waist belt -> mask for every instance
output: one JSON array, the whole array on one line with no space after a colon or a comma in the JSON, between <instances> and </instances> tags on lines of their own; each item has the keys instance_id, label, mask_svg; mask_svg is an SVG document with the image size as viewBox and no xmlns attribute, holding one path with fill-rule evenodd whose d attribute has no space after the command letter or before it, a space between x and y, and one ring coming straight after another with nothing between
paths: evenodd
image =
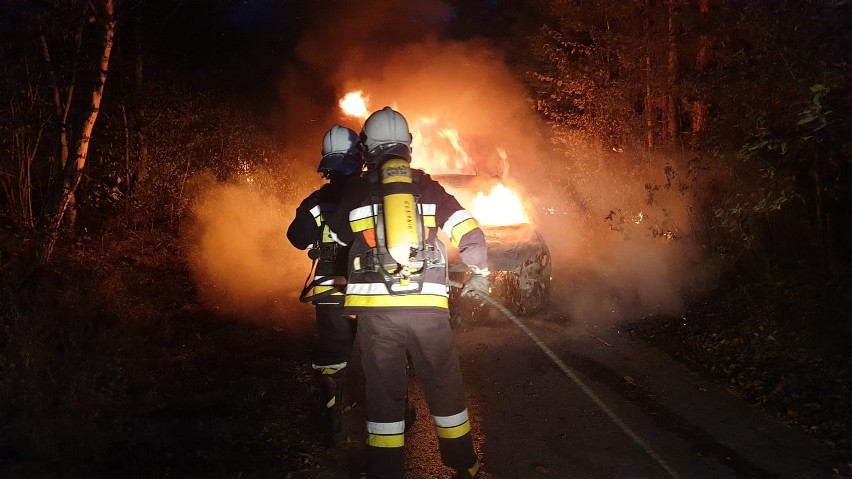
<instances>
[{"instance_id":1,"label":"waist belt","mask_svg":"<svg viewBox=\"0 0 852 479\"><path fill-rule=\"evenodd\" d=\"M425 245L425 247L414 255L411 267L400 265L387 253L374 248L356 257L353 261L352 273L376 272L381 273L390 295L419 293L422 289L425 270L446 266L441 254L431 245ZM418 287L401 290L391 287L395 285L401 285L406 286L414 281Z\"/></svg>"},{"instance_id":2,"label":"waist belt","mask_svg":"<svg viewBox=\"0 0 852 479\"><path fill-rule=\"evenodd\" d=\"M335 260L337 256L340 249L340 245L334 242L327 243L323 242L314 248L316 251L317 259L321 261L331 261Z\"/></svg>"}]
</instances>

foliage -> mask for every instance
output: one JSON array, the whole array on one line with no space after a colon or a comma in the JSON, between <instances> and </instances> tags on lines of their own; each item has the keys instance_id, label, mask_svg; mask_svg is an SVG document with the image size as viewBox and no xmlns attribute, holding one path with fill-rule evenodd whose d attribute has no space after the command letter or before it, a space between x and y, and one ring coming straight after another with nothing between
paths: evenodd
<instances>
[{"instance_id":1,"label":"foliage","mask_svg":"<svg viewBox=\"0 0 852 479\"><path fill-rule=\"evenodd\" d=\"M220 181L264 169L278 181L270 181L278 194L293 194L286 187L287 178L280 167L292 161L283 154L281 142L269 138L256 113L246 108L238 96L211 87L200 88L188 77L177 78L164 69L162 75L149 74L142 83L138 45L132 48L133 38L145 29L140 5L132 2L121 4L117 15L122 19L112 68L107 80L105 95L93 136L89 158L74 208L81 214L73 234L99 235L102 228L176 228L189 203L186 182L200 172L212 172ZM41 228L45 225L38 220L52 213L59 183L60 141L65 133L72 152L76 129L89 100L86 95L89 82L95 78L98 46L97 35L86 35L94 23L81 2L61 0L30 9L25 5L10 5L0 22L5 40L0 48L0 65L6 74L0 84L1 111L6 114L0 122L0 210L18 225ZM54 99L57 93L61 104L70 98L68 119L63 123L63 113ZM47 51L39 44L38 32L43 32ZM151 47L161 47L154 36Z\"/></svg>"},{"instance_id":2,"label":"foliage","mask_svg":"<svg viewBox=\"0 0 852 479\"><path fill-rule=\"evenodd\" d=\"M600 30L591 25L576 25L570 24L555 28L545 24L531 42L531 49L538 63L536 68L528 73L528 83L534 97L534 106L548 121L553 130L556 142L567 131L580 132L584 138L611 148L622 149L639 137L641 115L637 118L635 107L636 99L641 93L637 89L641 84L638 58L618 49L618 40L614 33Z\"/></svg>"},{"instance_id":3,"label":"foliage","mask_svg":"<svg viewBox=\"0 0 852 479\"><path fill-rule=\"evenodd\" d=\"M555 142L576 158L577 138L639 158L647 156L651 165L633 162L637 186L644 185L650 205L662 193L681 195L690 213L689 232L709 251L726 258L731 266L758 273L793 258L805 264L828 260L808 255L804 251L824 251L849 265L850 255L841 240L850 230L848 210L851 200L849 174L848 117L843 112L850 112L850 56L852 36L844 26L852 15L849 5L809 5L802 9L793 2L740 5L712 2L710 13L700 16L694 3L676 2L645 5L631 4L606 9L597 2L553 2L552 17L531 40L530 49L536 61L526 64L533 105L551 125ZM673 143L664 141L656 124L647 130L648 99L660 93L682 98L685 105L697 98L710 106L709 122L701 132L685 132ZM617 168L602 170L595 162L577 160L570 173L573 180L583 182L598 174L628 176ZM623 214L636 215L640 208L628 193L606 219L624 227ZM699 70L690 60L700 42L710 34L709 67ZM676 84L672 85L666 52L677 52L679 70ZM673 44L663 25L672 18L677 34ZM651 150L646 142L648 134L657 138ZM683 127L690 124L684 109L680 121ZM664 165L654 164L653 158L665 158Z\"/></svg>"},{"instance_id":4,"label":"foliage","mask_svg":"<svg viewBox=\"0 0 852 479\"><path fill-rule=\"evenodd\" d=\"M188 181L200 173L209 172L221 181L247 176L259 170L274 170L289 161L281 152L280 144L269 137L252 113L228 101L223 93L212 91L195 91L183 88L173 79L153 80L144 93L134 99L133 110L140 109L143 104L145 117L132 118L128 125L124 125L118 106L114 104L105 114L103 140L97 151L97 171L89 175L83 207L89 214L91 229L110 218L102 215L115 215L112 227L149 229L154 227L172 229L177 227L192 200L187 190ZM273 172L278 181L271 184L279 189L272 194L285 194L287 180L286 173ZM140 133L131 135L129 143L125 141L124 128Z\"/></svg>"}]
</instances>

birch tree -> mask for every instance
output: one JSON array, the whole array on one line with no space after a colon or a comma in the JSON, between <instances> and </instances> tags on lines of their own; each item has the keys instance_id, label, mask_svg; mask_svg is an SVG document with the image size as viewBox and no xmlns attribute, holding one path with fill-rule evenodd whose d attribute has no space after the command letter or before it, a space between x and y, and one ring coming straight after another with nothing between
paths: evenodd
<instances>
[{"instance_id":1,"label":"birch tree","mask_svg":"<svg viewBox=\"0 0 852 479\"><path fill-rule=\"evenodd\" d=\"M103 28L103 49L100 57L98 75L91 94L91 99L88 110L88 114L82 125L79 138L76 143L75 154L73 161L68 161L64 166L62 173L61 193L58 198L57 206L49 224L42 255L42 262L49 262L59 235L64 217L69 207L73 207L75 192L82 178L83 172L86 165L92 134L98 115L109 68L109 64L113 46L116 24L114 5L114 0L104 0L98 5L91 4L96 8L95 15L100 17Z\"/></svg>"}]
</instances>

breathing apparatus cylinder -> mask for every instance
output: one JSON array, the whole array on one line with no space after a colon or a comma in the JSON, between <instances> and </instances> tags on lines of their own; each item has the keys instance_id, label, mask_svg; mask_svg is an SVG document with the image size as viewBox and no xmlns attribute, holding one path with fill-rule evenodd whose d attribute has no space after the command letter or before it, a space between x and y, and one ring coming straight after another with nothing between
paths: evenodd
<instances>
[{"instance_id":1,"label":"breathing apparatus cylinder","mask_svg":"<svg viewBox=\"0 0 852 479\"><path fill-rule=\"evenodd\" d=\"M412 255L417 249L420 243L417 223L418 219L411 168L407 160L400 158L394 158L386 161L381 165L381 188L386 246L389 254L402 268L401 275L405 278L413 260Z\"/></svg>"}]
</instances>

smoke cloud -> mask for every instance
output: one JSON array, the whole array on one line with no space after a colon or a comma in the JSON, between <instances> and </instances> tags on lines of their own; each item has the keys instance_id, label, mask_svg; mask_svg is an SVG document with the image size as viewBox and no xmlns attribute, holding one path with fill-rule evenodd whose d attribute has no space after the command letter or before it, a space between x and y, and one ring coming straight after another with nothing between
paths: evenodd
<instances>
[{"instance_id":1,"label":"smoke cloud","mask_svg":"<svg viewBox=\"0 0 852 479\"><path fill-rule=\"evenodd\" d=\"M344 2L318 2L317 15L306 17L306 30L298 44L298 62L283 67L279 88L281 105L271 120L289 139L288 151L296 160L291 167L314 175L323 133L335 122L360 131L360 120L344 117L337 102L348 91L361 90L368 96L370 112L389 105L399 111L414 125L423 118L438 117L458 130L482 177L495 177L522 193L534 223L550 247L554 264L551 310L582 322L622 321L654 314L678 314L686 295L703 285L712 272L699 264L703 254L689 239L692 228L689 199L676 191L658 191L651 202L644 184L665 181L661 176L664 158L651 163L626 153L607 152L579 143L557 151L549 141L549 130L535 114L516 74L507 67L502 54L485 40L449 41L441 39L440 31L452 16L452 9L440 2ZM220 307L236 312L255 311L295 300L308 265L304 254L293 249L282 236L299 200L311 190L303 187L287 204L235 185L205 186L200 197L194 234L198 245L191 259L211 285L205 296Z\"/></svg>"},{"instance_id":2,"label":"smoke cloud","mask_svg":"<svg viewBox=\"0 0 852 479\"><path fill-rule=\"evenodd\" d=\"M238 317L256 322L274 321L281 327L295 309L308 308L299 304L298 297L310 268L310 262L305 253L290 246L285 234L299 200L276 195L273 189L263 187L267 182L255 174L250 182L242 177L224 184L214 179L212 175L197 178L190 184L194 200L190 219L185 228L183 237L200 297L204 303L224 316ZM310 183L298 182L293 189L310 191Z\"/></svg>"}]
</instances>

